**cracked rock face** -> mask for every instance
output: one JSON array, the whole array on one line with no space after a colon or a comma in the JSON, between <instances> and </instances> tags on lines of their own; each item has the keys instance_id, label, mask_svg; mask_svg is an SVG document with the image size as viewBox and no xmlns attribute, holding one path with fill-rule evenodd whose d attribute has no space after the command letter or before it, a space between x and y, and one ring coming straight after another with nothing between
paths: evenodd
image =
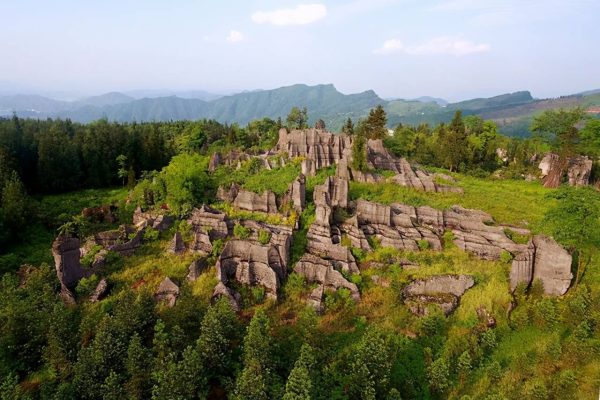
<instances>
[{"instance_id":1,"label":"cracked rock face","mask_svg":"<svg viewBox=\"0 0 600 400\"><path fill-rule=\"evenodd\" d=\"M293 130L289 132L283 127L279 132L279 139L276 148L277 151L282 151L287 153L289 157L302 157L313 162L306 166L306 172L303 170L304 175L312 176L316 170L334 165L342 158L346 149L351 149L352 140L349 136L341 134L334 134L322 129Z\"/></svg>"},{"instance_id":2,"label":"cracked rock face","mask_svg":"<svg viewBox=\"0 0 600 400\"><path fill-rule=\"evenodd\" d=\"M265 288L266 294L269 298L277 299L277 292L283 279L287 276L285 268L281 263L281 257L276 247L272 245L268 245L264 246L247 241L241 240L230 240L225 246L216 265L217 273L217 279L226 286L230 280L234 280L240 283L252 286L261 286Z\"/></svg>"},{"instance_id":3,"label":"cracked rock face","mask_svg":"<svg viewBox=\"0 0 600 400\"><path fill-rule=\"evenodd\" d=\"M589 185L589 180L593 166L593 161L586 156L577 156L569 158L566 162L562 162L558 154L548 153L543 157L538 166L540 170L540 174L545 187L554 188L559 186L566 170L569 185L574 186L582 186Z\"/></svg>"},{"instance_id":4,"label":"cracked rock face","mask_svg":"<svg viewBox=\"0 0 600 400\"><path fill-rule=\"evenodd\" d=\"M305 208L306 204L306 180L305 175L301 173L288 187L288 190L283 199L281 203L290 203L292 207L296 212L300 213Z\"/></svg>"},{"instance_id":5,"label":"cracked rock face","mask_svg":"<svg viewBox=\"0 0 600 400\"><path fill-rule=\"evenodd\" d=\"M458 305L461 296L470 288L474 285L473 277L468 275L440 275L414 281L405 287L403 291L405 302L414 314L422 316L428 314L428 305L437 304L446 315L454 311Z\"/></svg>"},{"instance_id":6,"label":"cracked rock face","mask_svg":"<svg viewBox=\"0 0 600 400\"><path fill-rule=\"evenodd\" d=\"M169 246L169 252L175 254L180 254L184 252L185 252L186 248L181 234L178 230L174 236Z\"/></svg>"},{"instance_id":7,"label":"cracked rock face","mask_svg":"<svg viewBox=\"0 0 600 400\"><path fill-rule=\"evenodd\" d=\"M233 203L236 208L253 212L257 211L267 213L277 213L277 208L276 197L274 193L270 191L266 191L262 194L258 194L253 192L242 189L240 189Z\"/></svg>"},{"instance_id":8,"label":"cracked rock face","mask_svg":"<svg viewBox=\"0 0 600 400\"><path fill-rule=\"evenodd\" d=\"M80 265L80 240L77 238L72 238L64 236L58 236L52 244L52 252L55 264L56 273L61 285L70 290L74 289L80 279L87 276L91 275L91 271L87 271Z\"/></svg>"},{"instance_id":9,"label":"cracked rock face","mask_svg":"<svg viewBox=\"0 0 600 400\"><path fill-rule=\"evenodd\" d=\"M155 294L155 299L160 302L164 302L168 307L173 307L175 304L180 292L179 288L169 277L165 277L165 278L160 284Z\"/></svg>"},{"instance_id":10,"label":"cracked rock face","mask_svg":"<svg viewBox=\"0 0 600 400\"><path fill-rule=\"evenodd\" d=\"M187 222L191 225L194 232L205 232L210 238L210 240L223 239L229 235L232 229L233 225L225 213L216 210L206 205L203 205L199 208L194 208Z\"/></svg>"}]
</instances>

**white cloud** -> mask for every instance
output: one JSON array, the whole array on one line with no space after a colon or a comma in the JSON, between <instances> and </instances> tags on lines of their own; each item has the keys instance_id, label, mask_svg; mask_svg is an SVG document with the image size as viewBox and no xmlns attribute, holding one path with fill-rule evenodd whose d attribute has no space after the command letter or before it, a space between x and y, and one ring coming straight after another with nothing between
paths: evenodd
<instances>
[{"instance_id":1,"label":"white cloud","mask_svg":"<svg viewBox=\"0 0 600 400\"><path fill-rule=\"evenodd\" d=\"M323 18L327 15L327 7L323 4L300 4L294 8L288 9L282 9L270 11L258 11L252 14L251 18L256 23L262 24L267 23L280 26L293 25L302 25L311 23Z\"/></svg>"},{"instance_id":2,"label":"white cloud","mask_svg":"<svg viewBox=\"0 0 600 400\"><path fill-rule=\"evenodd\" d=\"M420 44L407 46L402 43L399 39L390 39L385 41L381 47L375 50L375 54L387 55L400 52L411 55L445 55L462 56L470 54L490 51L491 47L488 43L476 43L466 40L459 36L442 36L431 39L426 42Z\"/></svg>"},{"instance_id":3,"label":"white cloud","mask_svg":"<svg viewBox=\"0 0 600 400\"><path fill-rule=\"evenodd\" d=\"M237 43L245 40L245 36L240 32L236 30L231 30L229 33L229 34L226 39L228 42L233 43Z\"/></svg>"}]
</instances>

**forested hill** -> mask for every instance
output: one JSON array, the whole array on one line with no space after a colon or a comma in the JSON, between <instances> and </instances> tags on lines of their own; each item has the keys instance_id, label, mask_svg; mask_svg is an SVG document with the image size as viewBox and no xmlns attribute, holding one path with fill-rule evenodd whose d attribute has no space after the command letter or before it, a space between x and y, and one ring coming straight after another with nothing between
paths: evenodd
<instances>
[{"instance_id":1,"label":"forested hill","mask_svg":"<svg viewBox=\"0 0 600 400\"><path fill-rule=\"evenodd\" d=\"M455 103L444 104L432 98L384 100L371 90L355 94L342 94L332 84L310 86L299 84L276 89L245 92L210 100L173 96L136 99L126 95L115 92L71 102L61 101L40 96L24 95L0 97L0 115L9 115L15 112L21 117L42 118L67 118L80 122L88 122L104 118L113 121L128 122L214 119L223 123L236 123L244 125L253 120L267 117L275 119L284 118L293 106L308 109L309 123L314 123L317 117L322 118L331 129L338 130L347 118L357 119L366 117L370 109L379 104L383 105L388 115L388 126L392 128L399 124L437 123L450 121L456 110L462 110L465 115L471 114L494 120L499 125L501 132L513 136L527 136L529 123L535 114L547 109L580 106L587 108L600 106L600 94L594 91L552 99L534 99L528 90L486 98L478 98Z\"/></svg>"}]
</instances>

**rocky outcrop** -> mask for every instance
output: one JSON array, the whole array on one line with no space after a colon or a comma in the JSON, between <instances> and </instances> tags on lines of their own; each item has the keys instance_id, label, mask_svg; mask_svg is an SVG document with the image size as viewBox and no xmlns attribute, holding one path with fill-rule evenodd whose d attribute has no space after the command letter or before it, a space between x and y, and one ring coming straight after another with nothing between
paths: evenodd
<instances>
[{"instance_id":1,"label":"rocky outcrop","mask_svg":"<svg viewBox=\"0 0 600 400\"><path fill-rule=\"evenodd\" d=\"M287 274L285 268L281 263L281 257L276 246L272 245L262 245L242 240L230 240L225 246L216 264L217 276L218 281L226 286L230 280L234 280L240 283L252 286L261 286L265 288L266 294L269 298L277 299L277 292L281 283L285 278Z\"/></svg>"},{"instance_id":2,"label":"rocky outcrop","mask_svg":"<svg viewBox=\"0 0 600 400\"><path fill-rule=\"evenodd\" d=\"M260 232L266 232L269 237L268 245L275 246L280 256L280 262L286 271L287 269L289 261L291 244L293 231L291 227L282 225L276 225L250 220L242 220L238 222L243 226L251 231L250 235L246 240L256 244L266 244L261 242Z\"/></svg>"},{"instance_id":3,"label":"rocky outcrop","mask_svg":"<svg viewBox=\"0 0 600 400\"><path fill-rule=\"evenodd\" d=\"M443 312L447 315L454 311L458 305L460 297L470 288L474 285L474 278L468 275L440 275L424 279L414 281L405 287L403 290L404 301L412 312L417 315L423 316L428 314L430 305L434 304L440 307Z\"/></svg>"},{"instance_id":4,"label":"rocky outcrop","mask_svg":"<svg viewBox=\"0 0 600 400\"><path fill-rule=\"evenodd\" d=\"M206 234L210 237L210 240L223 239L227 237L231 231L233 225L225 213L216 210L206 205L203 205L199 208L194 208L192 211L190 216L187 221L192 227L192 229L196 234L200 232ZM196 247L193 243L192 248ZM197 238L194 239L196 242Z\"/></svg>"},{"instance_id":5,"label":"rocky outcrop","mask_svg":"<svg viewBox=\"0 0 600 400\"><path fill-rule=\"evenodd\" d=\"M544 156L538 166L544 187L555 188L559 186L566 171L569 185L574 186L583 186L588 185L593 165L593 161L586 156L578 156L572 157L565 161L558 154L549 153Z\"/></svg>"},{"instance_id":6,"label":"rocky outcrop","mask_svg":"<svg viewBox=\"0 0 600 400\"><path fill-rule=\"evenodd\" d=\"M289 157L302 157L308 160L311 160L314 165L310 165L303 173L311 177L311 172L334 165L342 158L346 149L351 149L352 138L343 134L333 134L325 130L317 129L293 130L289 132L283 127L279 132L279 139L276 148L277 151L286 152Z\"/></svg>"},{"instance_id":7,"label":"rocky outcrop","mask_svg":"<svg viewBox=\"0 0 600 400\"><path fill-rule=\"evenodd\" d=\"M240 189L233 203L234 207L243 210L254 212L277 213L277 206L275 194L270 191L265 191L262 195L242 189Z\"/></svg>"},{"instance_id":8,"label":"rocky outcrop","mask_svg":"<svg viewBox=\"0 0 600 400\"><path fill-rule=\"evenodd\" d=\"M134 212L133 217L133 224L136 228L138 230L148 227L151 227L161 232L168 230L172 225L174 221L173 217L162 214L157 211L142 211L141 207L138 206Z\"/></svg>"},{"instance_id":9,"label":"rocky outcrop","mask_svg":"<svg viewBox=\"0 0 600 400\"><path fill-rule=\"evenodd\" d=\"M214 172L218 167L222 165L239 168L241 167L241 163L250 159L251 156L241 151L237 150L233 150L228 153L223 155L217 152L213 153L210 158L208 168L209 172Z\"/></svg>"},{"instance_id":10,"label":"rocky outcrop","mask_svg":"<svg viewBox=\"0 0 600 400\"><path fill-rule=\"evenodd\" d=\"M97 302L103 299L108 293L108 285L107 280L104 278L100 280L100 281L91 295L89 299L90 302L93 303Z\"/></svg>"},{"instance_id":11,"label":"rocky outcrop","mask_svg":"<svg viewBox=\"0 0 600 400\"><path fill-rule=\"evenodd\" d=\"M462 188L435 183L435 176L420 170L414 170L405 158L398 158L389 153L383 144L382 140L378 139L376 140L369 140L367 144L367 155L368 163L371 168L389 170L397 173L391 180L400 185L420 190L431 192L454 192L463 193Z\"/></svg>"},{"instance_id":12,"label":"rocky outcrop","mask_svg":"<svg viewBox=\"0 0 600 400\"><path fill-rule=\"evenodd\" d=\"M357 286L353 283L347 281L339 271L335 269L333 263L329 260L307 253L302 256L294 268L294 272L302 276L310 283L318 283L317 288L312 291L308 299L308 303L314 307L318 311L322 311L322 297L325 290L336 290L343 288L349 290L352 298L356 300L360 300L360 295Z\"/></svg>"},{"instance_id":13,"label":"rocky outcrop","mask_svg":"<svg viewBox=\"0 0 600 400\"><path fill-rule=\"evenodd\" d=\"M510 285L512 292L520 284L524 284L527 288L534 280L538 279L542 282L545 294L555 296L564 295L569 288L573 277L571 270L572 262L572 257L568 252L552 239L543 235L533 236L533 238L528 245L526 250L516 256L513 260L510 275Z\"/></svg>"},{"instance_id":14,"label":"rocky outcrop","mask_svg":"<svg viewBox=\"0 0 600 400\"><path fill-rule=\"evenodd\" d=\"M167 276L160 284L155 294L156 301L160 302L164 302L168 307L172 307L175 305L180 292L179 287Z\"/></svg>"},{"instance_id":15,"label":"rocky outcrop","mask_svg":"<svg viewBox=\"0 0 600 400\"><path fill-rule=\"evenodd\" d=\"M240 309L240 304L241 298L240 294L226 286L220 281L215 287L211 297L211 301L214 305L214 302L224 296L229 302L233 310L237 313Z\"/></svg>"},{"instance_id":16,"label":"rocky outcrop","mask_svg":"<svg viewBox=\"0 0 600 400\"><path fill-rule=\"evenodd\" d=\"M220 166L222 161L220 153L216 152L214 152L211 156L211 157L209 161L208 170L209 172L213 172Z\"/></svg>"},{"instance_id":17,"label":"rocky outcrop","mask_svg":"<svg viewBox=\"0 0 600 400\"><path fill-rule=\"evenodd\" d=\"M585 156L578 156L570 159L569 161L567 174L568 180L569 185L574 186L584 186L589 184L589 180L591 175L593 164L592 160Z\"/></svg>"},{"instance_id":18,"label":"rocky outcrop","mask_svg":"<svg viewBox=\"0 0 600 400\"><path fill-rule=\"evenodd\" d=\"M91 275L91 271L84 269L80 263L80 239L61 235L56 238L52 245L52 254L54 259L57 276L62 286L70 290L74 289L80 279Z\"/></svg>"},{"instance_id":19,"label":"rocky outcrop","mask_svg":"<svg viewBox=\"0 0 600 400\"><path fill-rule=\"evenodd\" d=\"M535 247L535 257L533 273L533 280L538 279L542 281L545 293L551 295L561 295L565 294L569 287L573 276L571 272L572 259L571 255L553 240L544 236L540 235L533 238L533 244Z\"/></svg>"},{"instance_id":20,"label":"rocky outcrop","mask_svg":"<svg viewBox=\"0 0 600 400\"><path fill-rule=\"evenodd\" d=\"M240 189L239 185L235 184L237 183L232 183L229 188L227 188L220 186L219 187L217 191L217 198L222 201L228 202L229 203L233 203L233 202L237 196Z\"/></svg>"},{"instance_id":21,"label":"rocky outcrop","mask_svg":"<svg viewBox=\"0 0 600 400\"><path fill-rule=\"evenodd\" d=\"M208 269L208 265L205 258L201 258L193 261L188 268L188 273L185 279L193 283L199 277L201 273Z\"/></svg>"},{"instance_id":22,"label":"rocky outcrop","mask_svg":"<svg viewBox=\"0 0 600 400\"><path fill-rule=\"evenodd\" d=\"M289 203L295 211L299 213L305 208L306 204L306 179L304 174L300 174L288 187L288 189L282 201L282 204Z\"/></svg>"},{"instance_id":23,"label":"rocky outcrop","mask_svg":"<svg viewBox=\"0 0 600 400\"><path fill-rule=\"evenodd\" d=\"M173 239L172 239L168 249L169 252L175 254L180 254L184 252L185 252L186 248L181 234L178 230L174 235Z\"/></svg>"},{"instance_id":24,"label":"rocky outcrop","mask_svg":"<svg viewBox=\"0 0 600 400\"><path fill-rule=\"evenodd\" d=\"M173 217L161 214L162 215L157 216L155 220L154 220L152 224L152 228L160 232L163 232L169 229L173 225L174 219Z\"/></svg>"}]
</instances>

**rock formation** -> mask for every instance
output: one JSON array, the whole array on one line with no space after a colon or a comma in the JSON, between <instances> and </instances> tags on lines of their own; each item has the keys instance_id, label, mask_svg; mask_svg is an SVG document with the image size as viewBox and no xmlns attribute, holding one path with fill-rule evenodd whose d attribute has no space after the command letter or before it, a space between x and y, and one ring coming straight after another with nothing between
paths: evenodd
<instances>
[{"instance_id":1,"label":"rock formation","mask_svg":"<svg viewBox=\"0 0 600 400\"><path fill-rule=\"evenodd\" d=\"M288 191L287 192L282 200L282 204L289 203L293 209L299 213L305 208L306 202L306 180L305 175L301 173L288 187Z\"/></svg>"},{"instance_id":2,"label":"rock formation","mask_svg":"<svg viewBox=\"0 0 600 400\"><path fill-rule=\"evenodd\" d=\"M240 189L233 203L234 207L244 210L255 212L255 211L267 213L277 213L277 206L275 194L270 191L265 191L262 195L242 189Z\"/></svg>"},{"instance_id":3,"label":"rock formation","mask_svg":"<svg viewBox=\"0 0 600 400\"><path fill-rule=\"evenodd\" d=\"M201 273L205 271L209 267L205 258L200 258L193 261L188 268L188 273L185 279L193 283L199 277Z\"/></svg>"},{"instance_id":4,"label":"rock formation","mask_svg":"<svg viewBox=\"0 0 600 400\"><path fill-rule=\"evenodd\" d=\"M108 292L108 285L107 280L104 278L100 280L100 281L91 295L89 299L90 302L93 303L97 302L101 300L105 297Z\"/></svg>"},{"instance_id":5,"label":"rock formation","mask_svg":"<svg viewBox=\"0 0 600 400\"><path fill-rule=\"evenodd\" d=\"M141 207L137 207L133 215L133 224L136 228L138 230L148 227L151 227L161 232L168 230L172 225L174 221L173 217L161 214L157 211L149 211L143 212Z\"/></svg>"},{"instance_id":6,"label":"rock formation","mask_svg":"<svg viewBox=\"0 0 600 400\"><path fill-rule=\"evenodd\" d=\"M180 292L179 288L169 277L165 277L165 278L160 284L155 294L155 299L159 302L163 302L169 307L173 307L175 304Z\"/></svg>"},{"instance_id":7,"label":"rock formation","mask_svg":"<svg viewBox=\"0 0 600 400\"><path fill-rule=\"evenodd\" d=\"M263 245L241 240L230 240L225 246L216 264L217 276L218 281L226 286L230 280L234 280L240 283L253 286L259 285L265 288L266 296L277 300L277 292L281 283L286 276L286 272L285 268L281 263L281 258L277 247L272 245Z\"/></svg>"},{"instance_id":8,"label":"rock formation","mask_svg":"<svg viewBox=\"0 0 600 400\"><path fill-rule=\"evenodd\" d=\"M56 273L61 285L70 290L74 289L80 279L91 275L91 270L87 270L82 267L80 263L80 240L77 238L60 235L55 240L52 245L52 252L55 263Z\"/></svg>"},{"instance_id":9,"label":"rock formation","mask_svg":"<svg viewBox=\"0 0 600 400\"><path fill-rule=\"evenodd\" d=\"M103 206L83 208L82 212L82 216L97 223L109 223L111 224L117 221L114 211L116 211L116 207L112 206L105 205Z\"/></svg>"},{"instance_id":10,"label":"rock formation","mask_svg":"<svg viewBox=\"0 0 600 400\"><path fill-rule=\"evenodd\" d=\"M237 196L240 189L239 185L232 183L228 189L221 186L220 185L217 191L217 198L222 201L233 203Z\"/></svg>"},{"instance_id":11,"label":"rock formation","mask_svg":"<svg viewBox=\"0 0 600 400\"><path fill-rule=\"evenodd\" d=\"M171 241L168 249L170 253L176 254L180 254L184 252L185 252L186 248L181 234L178 230L174 235L173 239Z\"/></svg>"},{"instance_id":12,"label":"rock formation","mask_svg":"<svg viewBox=\"0 0 600 400\"><path fill-rule=\"evenodd\" d=\"M432 304L437 304L446 315L450 314L458 306L459 300L466 290L470 288L474 285L474 279L468 275L440 275L414 281L408 285L403 290L404 301L415 315L428 315L428 306Z\"/></svg>"},{"instance_id":13,"label":"rock formation","mask_svg":"<svg viewBox=\"0 0 600 400\"><path fill-rule=\"evenodd\" d=\"M191 213L190 217L187 220L195 233L201 232L207 234L210 238L210 240L223 239L227 237L231 231L233 226L232 223L225 213L212 208L206 205L203 205L199 208L194 208Z\"/></svg>"},{"instance_id":14,"label":"rock formation","mask_svg":"<svg viewBox=\"0 0 600 400\"><path fill-rule=\"evenodd\" d=\"M213 291L211 298L211 300L213 303L221 297L225 297L229 301L231 306L234 311L238 312L240 309L240 305L239 305L241 298L240 294L233 290L229 288L222 282L218 282Z\"/></svg>"},{"instance_id":15,"label":"rock formation","mask_svg":"<svg viewBox=\"0 0 600 400\"><path fill-rule=\"evenodd\" d=\"M544 187L555 188L559 186L566 171L569 185L574 186L583 186L588 185L593 165L592 160L585 156L577 156L569 158L566 162L560 158L558 154L548 153L542 159L538 166Z\"/></svg>"},{"instance_id":16,"label":"rock formation","mask_svg":"<svg viewBox=\"0 0 600 400\"><path fill-rule=\"evenodd\" d=\"M224 155L216 152L212 154L210 159L208 168L209 172L214 172L219 166L224 165L232 167L240 168L242 162L249 160L251 156L241 151L237 150L233 150L228 153Z\"/></svg>"},{"instance_id":17,"label":"rock formation","mask_svg":"<svg viewBox=\"0 0 600 400\"><path fill-rule=\"evenodd\" d=\"M279 139L276 148L277 151L286 152L289 157L302 157L308 160L311 160L314 165L314 170L318 170L324 168L334 165L343 157L345 149L351 149L352 138L342 134L336 135L321 129L293 130L289 133L285 127L279 130ZM310 176L312 168L308 168L304 174Z\"/></svg>"}]
</instances>

